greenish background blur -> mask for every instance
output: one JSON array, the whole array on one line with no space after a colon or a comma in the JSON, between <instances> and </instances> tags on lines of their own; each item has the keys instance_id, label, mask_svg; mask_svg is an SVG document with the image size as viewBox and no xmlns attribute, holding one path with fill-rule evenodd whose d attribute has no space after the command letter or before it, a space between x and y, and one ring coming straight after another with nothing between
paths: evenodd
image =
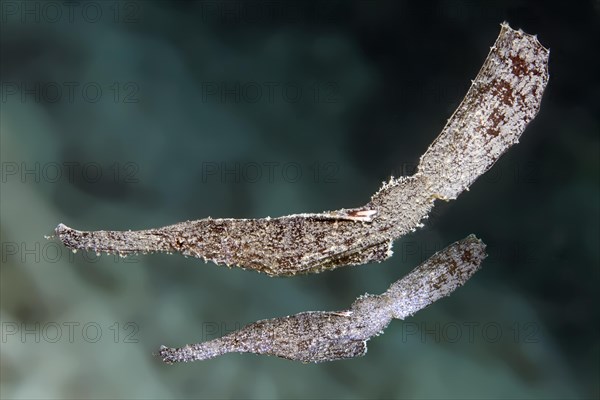
<instances>
[{"instance_id":1,"label":"greenish background blur","mask_svg":"<svg viewBox=\"0 0 600 400\"><path fill-rule=\"evenodd\" d=\"M599 394L599 139L599 2L434 1L422 6L399 1L358 1L288 2L264 0L246 2L185 1L0 1L1 7L1 287L0 397L5 398L377 398L597 398ZM248 218L327 210L363 205L389 175L409 174L465 94L505 20L537 37L551 50L550 81L538 116L515 147L456 201L438 205L422 229L394 243L395 256L385 263L345 268L318 275L279 279L173 255L147 255L124 259L69 252L56 242L43 239L61 222L78 229L142 229L210 216ZM317 365L305 365L272 357L232 354L204 362L166 367L151 355L160 345L179 346L213 338L256 320L306 311L344 309L363 292L380 293L432 253L473 232L487 243L489 256L482 270L463 289L405 321L393 321L383 336L373 339L364 358Z\"/></svg>"}]
</instances>

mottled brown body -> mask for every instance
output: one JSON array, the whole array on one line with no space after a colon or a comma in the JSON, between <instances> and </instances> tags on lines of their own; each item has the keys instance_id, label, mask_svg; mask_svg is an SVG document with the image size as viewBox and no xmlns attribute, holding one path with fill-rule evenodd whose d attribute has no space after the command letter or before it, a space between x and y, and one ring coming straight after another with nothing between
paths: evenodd
<instances>
[{"instance_id":1,"label":"mottled brown body","mask_svg":"<svg viewBox=\"0 0 600 400\"><path fill-rule=\"evenodd\" d=\"M421 226L437 199L453 200L492 166L500 156L517 141L527 125L537 113L548 78L547 66L549 52L533 37L503 24L499 36L467 94L438 137L421 158L416 175L389 180L364 207L326 212L319 214L301 214L275 218L253 219L206 219L184 222L162 228L139 231L78 231L61 224L56 229L56 235L69 248L126 255L134 253L177 252L221 264L252 269L273 276L287 276L333 269L343 266L379 262L391 256L393 241Z\"/></svg>"},{"instance_id":2,"label":"mottled brown body","mask_svg":"<svg viewBox=\"0 0 600 400\"><path fill-rule=\"evenodd\" d=\"M405 277L391 285L387 291L380 295L364 295L358 298L349 309L335 312L306 312L290 316L255 322L225 336L207 342L176 348L161 347L158 354L165 363L185 362L210 359L231 352L266 354L303 362L321 362L358 357L367 353L367 340L382 333L393 318L404 319L441 298L448 296L457 288L463 285L480 267L485 257L485 245L474 236L470 236L449 246L431 257Z\"/></svg>"}]
</instances>

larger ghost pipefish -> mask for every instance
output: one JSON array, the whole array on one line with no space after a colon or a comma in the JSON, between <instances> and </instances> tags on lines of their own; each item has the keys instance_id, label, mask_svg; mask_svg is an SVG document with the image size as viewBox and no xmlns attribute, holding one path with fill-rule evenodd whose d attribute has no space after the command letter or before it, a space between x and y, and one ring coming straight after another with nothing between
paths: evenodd
<instances>
[{"instance_id":1,"label":"larger ghost pipefish","mask_svg":"<svg viewBox=\"0 0 600 400\"><path fill-rule=\"evenodd\" d=\"M415 175L389 180L363 207L312 214L302 214L260 219L205 219L183 222L161 228L135 231L79 231L60 223L54 231L64 245L70 248L126 255L134 253L177 252L216 263L257 270L272 276L286 276L320 271L384 260L391 256L393 241L421 226L437 199L449 200L454 199L492 166L502 154L518 141L526 126L537 114L548 79L548 52L534 36L512 29L504 22L498 37L466 95L439 135L420 159Z\"/></svg>"}]
</instances>

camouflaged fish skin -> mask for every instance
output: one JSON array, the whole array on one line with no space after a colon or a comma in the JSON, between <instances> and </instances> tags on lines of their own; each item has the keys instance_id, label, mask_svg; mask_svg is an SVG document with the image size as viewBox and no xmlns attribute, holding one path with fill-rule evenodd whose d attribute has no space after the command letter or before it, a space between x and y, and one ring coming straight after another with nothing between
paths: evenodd
<instances>
[{"instance_id":1,"label":"camouflaged fish skin","mask_svg":"<svg viewBox=\"0 0 600 400\"><path fill-rule=\"evenodd\" d=\"M535 37L512 29L505 22L497 39L467 94L438 137L421 158L416 174L409 177L393 178L380 189L364 207L313 214L301 214L274 218L252 219L206 219L184 222L156 229L137 231L81 231L59 224L55 232L64 245L74 250L87 250L99 253L114 253L124 256L134 253L175 252L220 264L256 270L272 276L288 276L334 269L343 266L383 261L392 255L392 242L421 226L438 199L449 200L454 199L492 166L502 154L518 141L526 126L537 114L548 79L548 52Z\"/></svg>"},{"instance_id":2,"label":"camouflaged fish skin","mask_svg":"<svg viewBox=\"0 0 600 400\"><path fill-rule=\"evenodd\" d=\"M405 277L391 285L387 291L380 295L364 295L358 298L349 309L335 312L307 312L285 317L259 321L248 325L235 332L211 341L174 348L161 347L158 356L166 363L186 362L209 359L231 352L272 355L301 362L321 362L358 357L367 353L367 340L382 333L393 318L404 319L440 299L449 295L468 280L480 268L485 256L485 243L471 235L435 254Z\"/></svg>"}]
</instances>

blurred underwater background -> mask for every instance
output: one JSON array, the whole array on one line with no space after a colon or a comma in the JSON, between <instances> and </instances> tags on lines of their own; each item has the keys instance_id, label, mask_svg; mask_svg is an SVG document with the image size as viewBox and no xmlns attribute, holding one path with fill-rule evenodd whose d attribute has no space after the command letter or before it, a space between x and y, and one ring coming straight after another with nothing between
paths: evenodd
<instances>
[{"instance_id":1,"label":"blurred underwater background","mask_svg":"<svg viewBox=\"0 0 600 400\"><path fill-rule=\"evenodd\" d=\"M600 221L600 79L600 1L568 3L513 0L485 2L446 0L428 2L382 1L15 1L1 0L0 5L0 136L1 142L0 395L2 399L62 398L145 399L188 398L461 398L578 399L599 397L600 323L598 308ZM46 240L58 223L85 230L143 229L208 217L252 218L362 206L388 177L412 174L420 157L461 101L495 40L503 21L533 34L550 50L550 80L539 115L528 127L518 144L456 201L438 204L423 228L397 241L389 261L293 278L271 278L255 272L222 267L178 255L141 255L124 258L70 252L55 240ZM474 232L488 245L484 267L462 289L404 321L393 321L383 335L369 342L369 354L359 359L313 365L248 354L231 354L204 362L167 366L151 355L162 345L177 346L212 339L256 320L314 310L342 310L365 292L378 294L438 250Z\"/></svg>"}]
</instances>

